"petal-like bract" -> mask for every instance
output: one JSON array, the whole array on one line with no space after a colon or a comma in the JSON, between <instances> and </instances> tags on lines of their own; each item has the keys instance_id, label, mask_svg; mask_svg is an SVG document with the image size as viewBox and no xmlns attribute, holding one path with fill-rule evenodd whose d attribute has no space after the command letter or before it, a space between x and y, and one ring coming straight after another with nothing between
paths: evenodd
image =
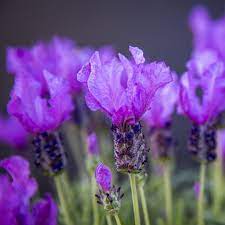
<instances>
[{"instance_id":1,"label":"petal-like bract","mask_svg":"<svg viewBox=\"0 0 225 225\"><path fill-rule=\"evenodd\" d=\"M159 63L155 62L148 64L144 64L145 60L142 50L136 47L130 47L130 51L132 54L134 60L129 60L123 55L119 54L119 57L114 57L105 62L102 59L101 53L97 52L94 53L87 64L83 66L77 76L78 81L84 84L86 91L86 102L90 109L95 110L100 110L106 113L111 118L113 123L118 125L126 122L132 124L140 120L143 115L150 107L153 98L157 90L172 81L170 69L162 62Z\"/></svg>"}]
</instances>

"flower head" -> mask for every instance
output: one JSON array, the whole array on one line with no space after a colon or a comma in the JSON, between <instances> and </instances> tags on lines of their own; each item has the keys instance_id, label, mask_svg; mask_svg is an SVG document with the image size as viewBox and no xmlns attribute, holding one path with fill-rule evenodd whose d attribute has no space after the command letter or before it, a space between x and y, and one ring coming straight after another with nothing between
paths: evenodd
<instances>
[{"instance_id":1,"label":"flower head","mask_svg":"<svg viewBox=\"0 0 225 225\"><path fill-rule=\"evenodd\" d=\"M100 110L106 113L112 120L113 124L120 125L124 123L133 124L139 121L143 115L150 107L153 98L157 90L172 81L170 70L163 62L157 63L156 61L145 65L145 59L141 49L134 47L130 47L129 49L134 59L129 60L120 53L118 57L114 57L110 60L104 61L101 55L98 51L93 54L89 61L80 71L77 76L77 79L84 84L86 91L86 102L90 109L95 110Z\"/></svg>"},{"instance_id":2,"label":"flower head","mask_svg":"<svg viewBox=\"0 0 225 225\"><path fill-rule=\"evenodd\" d=\"M102 163L99 163L97 167L96 166L95 175L96 181L97 183L101 188L104 192L110 191L110 190L112 186L112 174L110 168L106 166Z\"/></svg>"},{"instance_id":3,"label":"flower head","mask_svg":"<svg viewBox=\"0 0 225 225\"><path fill-rule=\"evenodd\" d=\"M87 145L88 153L91 155L99 155L99 145L97 136L95 132L90 133L87 137Z\"/></svg>"},{"instance_id":4,"label":"flower head","mask_svg":"<svg viewBox=\"0 0 225 225\"><path fill-rule=\"evenodd\" d=\"M180 101L181 111L187 116L194 122L199 125L204 124L211 121L217 117L219 113L225 109L225 104L224 100L225 94L225 65L217 54L213 51L204 51L196 52L188 63L187 66L187 72L182 76L180 84Z\"/></svg>"},{"instance_id":5,"label":"flower head","mask_svg":"<svg viewBox=\"0 0 225 225\"><path fill-rule=\"evenodd\" d=\"M50 195L46 195L46 197L36 203L31 208L31 199L34 195L37 189L37 184L34 178L30 177L30 171L28 162L20 156L14 156L0 161L0 167L6 170L9 175L3 174L0 175L0 220L2 225L17 225L21 224L26 225L57 225L57 207Z\"/></svg>"},{"instance_id":6,"label":"flower head","mask_svg":"<svg viewBox=\"0 0 225 225\"><path fill-rule=\"evenodd\" d=\"M78 92L80 89L80 83L74 78L74 74L76 74L84 63L89 59L92 50L88 48L80 48L77 46L70 40L63 38L55 37L48 43L42 42L40 41L30 48L19 47L15 48L10 47L7 51L7 68L9 72L18 76L22 71L28 74L38 81L43 83L45 86L45 79L42 72L43 70L47 70L56 76L62 77L69 81L70 89L73 92Z\"/></svg>"},{"instance_id":7,"label":"flower head","mask_svg":"<svg viewBox=\"0 0 225 225\"><path fill-rule=\"evenodd\" d=\"M192 11L189 18L189 24L194 36L194 45L195 49L199 50L210 49L215 50L224 60L225 58L225 41L224 43L225 35L225 16L222 17L216 20L213 20L210 16L207 10L207 9L202 6L196 6Z\"/></svg>"},{"instance_id":8,"label":"flower head","mask_svg":"<svg viewBox=\"0 0 225 225\"><path fill-rule=\"evenodd\" d=\"M157 91L155 96L153 99L150 110L145 113L144 118L147 124L151 127L155 127L159 128L164 127L167 123L171 121L171 117L174 111L179 98L179 86L177 80L177 76L174 72L173 75L173 82L170 83L165 87Z\"/></svg>"},{"instance_id":9,"label":"flower head","mask_svg":"<svg viewBox=\"0 0 225 225\"><path fill-rule=\"evenodd\" d=\"M15 148L19 148L19 149L25 146L27 142L28 136L28 134L23 127L17 120L17 119L11 116L7 117L7 118L0 116L0 141L5 143Z\"/></svg>"},{"instance_id":10,"label":"flower head","mask_svg":"<svg viewBox=\"0 0 225 225\"><path fill-rule=\"evenodd\" d=\"M63 122L68 119L73 108L72 100L69 91L69 84L61 77L55 76L47 71L43 71L43 76L46 82L47 88L44 93L41 83L35 80L27 74L23 74L19 76L16 76L13 90L11 94L11 98L8 104L8 113L16 117L29 132L34 133L38 133L55 130Z\"/></svg>"},{"instance_id":11,"label":"flower head","mask_svg":"<svg viewBox=\"0 0 225 225\"><path fill-rule=\"evenodd\" d=\"M224 41L225 37L225 17L224 15L220 18L216 20L213 20L210 16L206 8L202 6L196 6L192 11L189 18L189 24L194 36L194 47L198 50L211 49L215 50L224 60L225 58L225 45Z\"/></svg>"}]
</instances>

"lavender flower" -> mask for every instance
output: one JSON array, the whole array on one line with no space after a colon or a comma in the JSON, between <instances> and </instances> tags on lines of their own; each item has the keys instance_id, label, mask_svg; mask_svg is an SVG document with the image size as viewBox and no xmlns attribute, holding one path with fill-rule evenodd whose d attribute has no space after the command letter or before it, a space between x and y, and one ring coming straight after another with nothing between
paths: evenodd
<instances>
[{"instance_id":1,"label":"lavender flower","mask_svg":"<svg viewBox=\"0 0 225 225\"><path fill-rule=\"evenodd\" d=\"M36 135L33 143L35 144L36 165L41 166L45 171L47 170L49 175L61 171L65 165L65 156L59 136L55 131L65 120L69 119L71 111L73 110L72 98L69 92L69 85L64 79L53 75L47 71L44 71L44 77L48 89L43 92L42 85L27 74L16 76L15 83L8 106L8 112L17 118L26 129L28 131Z\"/></svg>"},{"instance_id":2,"label":"lavender flower","mask_svg":"<svg viewBox=\"0 0 225 225\"><path fill-rule=\"evenodd\" d=\"M17 225L21 224L30 225L57 225L57 207L50 195L46 195L45 199L42 199L36 203L32 206L31 203L31 199L34 195L37 190L37 184L34 178L30 177L30 173L29 166L28 162L20 156L13 156L4 160L0 161L0 167L5 169L9 175L1 174L0 179L0 220L2 225Z\"/></svg>"},{"instance_id":3,"label":"lavender flower","mask_svg":"<svg viewBox=\"0 0 225 225\"><path fill-rule=\"evenodd\" d=\"M216 20L213 20L210 16L206 8L202 6L196 6L192 11L189 18L189 24L194 36L194 45L195 49L199 51L207 49L211 49L215 51L224 59L225 59L225 50L224 52L225 46L224 40L225 38L225 17L224 15L220 18Z\"/></svg>"},{"instance_id":4,"label":"lavender flower","mask_svg":"<svg viewBox=\"0 0 225 225\"><path fill-rule=\"evenodd\" d=\"M47 70L51 73L58 77L63 78L67 80L70 86L70 90L75 93L80 91L80 83L74 78L74 74L76 74L84 63L89 59L92 50L88 48L80 48L76 45L70 40L63 38L55 37L48 43L42 42L40 41L30 48L14 48L10 47L7 51L7 68L10 73L17 75L24 73L28 74L32 77L39 82L43 82L43 85L45 85L45 78L42 72L43 70Z\"/></svg>"},{"instance_id":5,"label":"lavender flower","mask_svg":"<svg viewBox=\"0 0 225 225\"><path fill-rule=\"evenodd\" d=\"M197 200L199 198L200 188L200 183L199 182L195 182L194 186L193 190L194 188L194 193Z\"/></svg>"},{"instance_id":6,"label":"lavender flower","mask_svg":"<svg viewBox=\"0 0 225 225\"><path fill-rule=\"evenodd\" d=\"M42 91L42 85L27 75L22 75L15 78L15 82L13 90L11 94L11 98L8 104L8 113L18 118L18 120L22 123L26 130L32 133L40 133L54 130L61 125L64 121L68 119L73 108L72 100L69 91L69 87L67 82L63 78L57 77L47 71L44 71L43 74L47 87L46 93Z\"/></svg>"},{"instance_id":7,"label":"lavender flower","mask_svg":"<svg viewBox=\"0 0 225 225\"><path fill-rule=\"evenodd\" d=\"M104 208L108 213L113 214L117 213L119 211L121 204L121 200L124 195L125 194L121 194L121 187L117 188L113 185L112 187L112 174L110 168L101 163L100 162L96 168L95 173L96 181L99 187L100 187L99 192L99 193L95 195L97 199L97 201L101 206L102 204Z\"/></svg>"},{"instance_id":8,"label":"lavender flower","mask_svg":"<svg viewBox=\"0 0 225 225\"><path fill-rule=\"evenodd\" d=\"M150 148L152 151L154 158L162 160L169 159L173 149L174 145L171 132L171 125L172 115L175 109L175 107L178 101L179 93L179 86L177 80L177 76L174 72L173 77L173 81L164 88L159 90L154 97L152 102L151 109L145 113L144 118L146 123L149 128L150 140Z\"/></svg>"},{"instance_id":9,"label":"lavender flower","mask_svg":"<svg viewBox=\"0 0 225 225\"><path fill-rule=\"evenodd\" d=\"M129 60L121 54L117 57L111 59L106 62L102 60L102 57L99 52L95 52L88 62L77 75L78 80L83 83L86 90L86 102L91 110L102 110L107 116L111 118L113 124L112 128L114 139L115 156L116 160L116 166L119 171L130 172L140 172L146 160L146 154L147 152L141 127L139 122L143 115L150 107L156 91L167 84L172 81L170 70L164 63L160 63L154 62L149 64L145 64L145 58L141 49L134 47L129 48L134 60Z\"/></svg>"},{"instance_id":10,"label":"lavender flower","mask_svg":"<svg viewBox=\"0 0 225 225\"><path fill-rule=\"evenodd\" d=\"M105 192L110 191L110 190L112 186L112 176L110 168L101 163L96 167L95 174L97 184L101 187L101 189Z\"/></svg>"},{"instance_id":11,"label":"lavender flower","mask_svg":"<svg viewBox=\"0 0 225 225\"><path fill-rule=\"evenodd\" d=\"M198 159L205 161L211 161L215 160L216 156L215 150L216 146L214 122L220 113L224 111L225 107L224 100L225 94L224 90L225 86L225 68L224 64L216 52L207 50L208 51L197 52L194 54L192 59L187 64L188 71L181 77L180 100L181 110L193 123L189 145L191 153L197 156Z\"/></svg>"},{"instance_id":12,"label":"lavender flower","mask_svg":"<svg viewBox=\"0 0 225 225\"><path fill-rule=\"evenodd\" d=\"M125 123L130 124L134 124L140 120L143 115L150 107L155 92L161 87L172 81L170 70L163 62L159 63L154 62L149 64L144 64L145 60L143 56L143 52L139 49L134 47L129 47L130 51L133 55L134 61L129 61L126 57L119 53L119 58L115 57L106 62L102 62L100 52L95 52L88 63L80 71L77 76L78 80L86 86L86 101L91 110L97 110L99 109L107 114L112 120L113 124L120 125Z\"/></svg>"},{"instance_id":13,"label":"lavender flower","mask_svg":"<svg viewBox=\"0 0 225 225\"><path fill-rule=\"evenodd\" d=\"M28 134L23 127L17 120L17 119L11 116L10 116L6 118L2 116L0 116L0 141L9 145L13 147L14 148L21 149L27 144L28 138Z\"/></svg>"},{"instance_id":14,"label":"lavender flower","mask_svg":"<svg viewBox=\"0 0 225 225\"><path fill-rule=\"evenodd\" d=\"M91 132L87 137L87 146L88 154L97 156L98 154L99 156L99 145L97 136L95 132Z\"/></svg>"}]
</instances>

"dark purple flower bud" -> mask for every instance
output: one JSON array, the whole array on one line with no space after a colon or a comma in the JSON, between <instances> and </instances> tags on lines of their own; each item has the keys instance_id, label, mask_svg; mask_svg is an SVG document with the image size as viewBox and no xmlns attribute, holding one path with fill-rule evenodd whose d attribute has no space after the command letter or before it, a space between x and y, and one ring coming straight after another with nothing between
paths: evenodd
<instances>
[{"instance_id":1,"label":"dark purple flower bud","mask_svg":"<svg viewBox=\"0 0 225 225\"><path fill-rule=\"evenodd\" d=\"M213 125L208 124L202 125L193 124L191 129L191 133L189 139L188 147L189 151L194 158L201 162L212 162L216 160L217 156L216 147L217 147L216 136L216 131Z\"/></svg>"},{"instance_id":2,"label":"dark purple flower bud","mask_svg":"<svg viewBox=\"0 0 225 225\"><path fill-rule=\"evenodd\" d=\"M35 164L37 167L41 167L41 168L45 174L50 175L56 175L62 171L65 167L67 162L67 155L63 147L62 143L61 136L59 133L55 132L54 133L44 132L44 133L37 135L33 140L34 151L35 157Z\"/></svg>"},{"instance_id":3,"label":"dark purple flower bud","mask_svg":"<svg viewBox=\"0 0 225 225\"><path fill-rule=\"evenodd\" d=\"M148 150L146 146L143 133L142 128L140 123L137 123L133 125L120 126L116 126L114 125L112 130L114 139L114 154L116 166L117 170L121 172L132 173L137 173L141 172L144 167L144 165L147 161L147 154Z\"/></svg>"},{"instance_id":4,"label":"dark purple flower bud","mask_svg":"<svg viewBox=\"0 0 225 225\"><path fill-rule=\"evenodd\" d=\"M155 128L151 130L150 135L150 148L154 159L163 161L168 160L170 159L174 149L175 145L171 132L171 130L170 126L165 126L163 127Z\"/></svg>"},{"instance_id":5,"label":"dark purple flower bud","mask_svg":"<svg viewBox=\"0 0 225 225\"><path fill-rule=\"evenodd\" d=\"M96 181L97 183L104 192L106 192L110 191L110 190L112 186L112 174L110 168L106 166L102 163L100 163L97 167L95 171L95 175Z\"/></svg>"}]
</instances>

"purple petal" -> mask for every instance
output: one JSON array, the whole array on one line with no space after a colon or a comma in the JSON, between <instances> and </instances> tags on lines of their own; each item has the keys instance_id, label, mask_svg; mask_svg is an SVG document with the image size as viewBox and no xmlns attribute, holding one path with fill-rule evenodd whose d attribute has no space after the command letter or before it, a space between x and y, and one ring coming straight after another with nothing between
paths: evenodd
<instances>
[{"instance_id":1,"label":"purple petal","mask_svg":"<svg viewBox=\"0 0 225 225\"><path fill-rule=\"evenodd\" d=\"M44 199L39 200L34 206L32 212L34 219L34 225L55 225L57 224L58 210L57 205L49 194L47 194Z\"/></svg>"},{"instance_id":2,"label":"purple petal","mask_svg":"<svg viewBox=\"0 0 225 225\"><path fill-rule=\"evenodd\" d=\"M150 110L145 113L144 118L145 120L149 126L158 127L164 127L167 122L171 121L171 117L175 109L175 107L178 101L179 93L179 88L177 80L177 76L174 72L173 77L173 82L169 83L166 87L159 90L157 92L152 101Z\"/></svg>"},{"instance_id":3,"label":"purple petal","mask_svg":"<svg viewBox=\"0 0 225 225\"><path fill-rule=\"evenodd\" d=\"M139 64L143 64L145 61L145 59L143 55L143 51L137 47L135 47L129 46L129 50L131 53L134 59L136 64L138 65Z\"/></svg>"},{"instance_id":4,"label":"purple petal","mask_svg":"<svg viewBox=\"0 0 225 225\"><path fill-rule=\"evenodd\" d=\"M20 123L18 122L16 118L12 117L5 118L0 116L0 141L4 142L4 143L8 144L13 147L18 149L22 149L27 143L28 139L28 134L24 129Z\"/></svg>"},{"instance_id":5,"label":"purple petal","mask_svg":"<svg viewBox=\"0 0 225 225\"><path fill-rule=\"evenodd\" d=\"M4 168L10 175L12 178L12 185L18 192L22 197L23 195L24 202L26 202L34 195L37 190L37 183L35 179L30 177L30 169L29 164L26 160L19 156L13 156L11 157L0 161L0 167Z\"/></svg>"}]
</instances>

